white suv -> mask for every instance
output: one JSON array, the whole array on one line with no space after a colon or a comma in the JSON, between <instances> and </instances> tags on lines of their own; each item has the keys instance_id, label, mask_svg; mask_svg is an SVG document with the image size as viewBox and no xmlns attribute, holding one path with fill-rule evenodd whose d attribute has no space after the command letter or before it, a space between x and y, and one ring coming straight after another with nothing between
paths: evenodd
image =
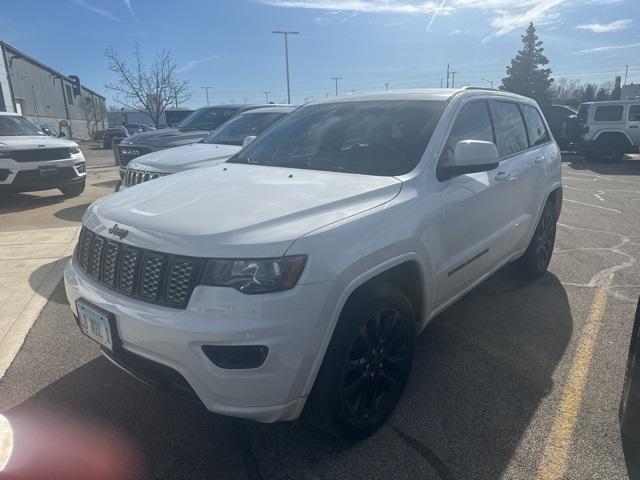
<instances>
[{"instance_id":1,"label":"white suv","mask_svg":"<svg viewBox=\"0 0 640 480\"><path fill-rule=\"evenodd\" d=\"M60 189L65 196L70 197L78 196L84 191L86 175L85 159L77 144L69 140L49 136L27 119L15 113L0 112L0 193L24 192L51 189Z\"/></svg>"},{"instance_id":2,"label":"white suv","mask_svg":"<svg viewBox=\"0 0 640 480\"><path fill-rule=\"evenodd\" d=\"M580 105L578 115L581 131L581 149L588 158L598 161L607 162L615 162L623 158L624 154L637 152L640 145L640 99L638 100L606 101L600 102L587 102Z\"/></svg>"},{"instance_id":3,"label":"white suv","mask_svg":"<svg viewBox=\"0 0 640 480\"><path fill-rule=\"evenodd\" d=\"M76 253L64 272L69 303L82 331L102 345L103 354L130 373L161 388L199 399L212 412L266 422L296 419L305 407L312 421L338 437L354 439L370 434L386 420L400 397L412 364L415 335L436 315L505 264L515 261L521 274L534 279L546 271L552 253L562 198L560 152L535 101L514 94L476 89L441 89L344 97L308 104L289 114L226 163L156 180L99 200L88 208Z\"/></svg>"}]
</instances>

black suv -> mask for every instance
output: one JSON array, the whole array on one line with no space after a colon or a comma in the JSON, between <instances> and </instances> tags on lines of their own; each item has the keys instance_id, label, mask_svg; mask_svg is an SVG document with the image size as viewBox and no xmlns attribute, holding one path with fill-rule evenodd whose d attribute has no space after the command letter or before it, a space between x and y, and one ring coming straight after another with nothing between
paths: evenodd
<instances>
[{"instance_id":1,"label":"black suv","mask_svg":"<svg viewBox=\"0 0 640 480\"><path fill-rule=\"evenodd\" d=\"M123 177L129 162L139 156L155 151L198 142L211 132L238 113L261 107L280 106L282 105L219 105L197 109L175 127L140 133L134 135L123 140L114 151L115 161L120 167L120 176Z\"/></svg>"}]
</instances>

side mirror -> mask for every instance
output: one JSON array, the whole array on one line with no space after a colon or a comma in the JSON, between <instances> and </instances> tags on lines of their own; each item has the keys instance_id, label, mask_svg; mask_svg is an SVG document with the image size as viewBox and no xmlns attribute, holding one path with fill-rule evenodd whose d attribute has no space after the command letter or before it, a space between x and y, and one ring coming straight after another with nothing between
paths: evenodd
<instances>
[{"instance_id":1,"label":"side mirror","mask_svg":"<svg viewBox=\"0 0 640 480\"><path fill-rule=\"evenodd\" d=\"M255 136L248 136L244 138L242 145L242 147L245 147L252 143L257 137Z\"/></svg>"},{"instance_id":2,"label":"side mirror","mask_svg":"<svg viewBox=\"0 0 640 480\"><path fill-rule=\"evenodd\" d=\"M66 134L63 132L59 132L58 136L61 137L66 137Z\"/></svg>"},{"instance_id":3,"label":"side mirror","mask_svg":"<svg viewBox=\"0 0 640 480\"><path fill-rule=\"evenodd\" d=\"M471 173L483 172L492 170L498 167L499 161L499 157L496 145L492 142L477 140L464 140L456 143L454 151L453 165L443 165L438 168L438 178L443 179L450 178L456 176Z\"/></svg>"}]
</instances>

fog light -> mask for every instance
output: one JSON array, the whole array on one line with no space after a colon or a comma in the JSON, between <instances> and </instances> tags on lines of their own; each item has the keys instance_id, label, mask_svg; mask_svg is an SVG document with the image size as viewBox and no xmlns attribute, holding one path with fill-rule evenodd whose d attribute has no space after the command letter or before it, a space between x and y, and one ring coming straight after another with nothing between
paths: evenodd
<instances>
[{"instance_id":1,"label":"fog light","mask_svg":"<svg viewBox=\"0 0 640 480\"><path fill-rule=\"evenodd\" d=\"M257 368L263 364L266 358L268 351L268 347L259 345L251 346L225 346L205 345L201 347L205 354L216 366L226 369L248 369Z\"/></svg>"},{"instance_id":2,"label":"fog light","mask_svg":"<svg viewBox=\"0 0 640 480\"><path fill-rule=\"evenodd\" d=\"M78 173L81 174L86 172L86 168L85 163L76 163L75 166Z\"/></svg>"}]
</instances>

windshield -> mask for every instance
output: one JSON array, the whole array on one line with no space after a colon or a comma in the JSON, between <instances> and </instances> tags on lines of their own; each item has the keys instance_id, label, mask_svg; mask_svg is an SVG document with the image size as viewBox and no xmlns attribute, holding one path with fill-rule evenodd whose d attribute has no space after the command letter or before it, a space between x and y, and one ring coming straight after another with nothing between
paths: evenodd
<instances>
[{"instance_id":1,"label":"windshield","mask_svg":"<svg viewBox=\"0 0 640 480\"><path fill-rule=\"evenodd\" d=\"M238 109L238 107L219 107L211 108L210 107L198 109L178 124L176 128L183 130L193 129L196 130L214 130L232 117Z\"/></svg>"},{"instance_id":2,"label":"windshield","mask_svg":"<svg viewBox=\"0 0 640 480\"><path fill-rule=\"evenodd\" d=\"M444 101L408 100L385 100L381 101L360 101L314 105L304 107L288 115L256 141L230 160L231 163L244 163L387 176L395 176L407 173L417 165L428 143L445 105Z\"/></svg>"},{"instance_id":3,"label":"windshield","mask_svg":"<svg viewBox=\"0 0 640 480\"><path fill-rule=\"evenodd\" d=\"M43 136L46 135L43 131L30 121L20 116L4 115L0 117L0 136L22 136L39 135Z\"/></svg>"},{"instance_id":4,"label":"windshield","mask_svg":"<svg viewBox=\"0 0 640 480\"><path fill-rule=\"evenodd\" d=\"M249 113L241 115L224 124L205 138L202 143L232 145L241 146L245 138L249 136L257 136L274 123L285 115L285 112L275 112L271 113Z\"/></svg>"}]
</instances>

